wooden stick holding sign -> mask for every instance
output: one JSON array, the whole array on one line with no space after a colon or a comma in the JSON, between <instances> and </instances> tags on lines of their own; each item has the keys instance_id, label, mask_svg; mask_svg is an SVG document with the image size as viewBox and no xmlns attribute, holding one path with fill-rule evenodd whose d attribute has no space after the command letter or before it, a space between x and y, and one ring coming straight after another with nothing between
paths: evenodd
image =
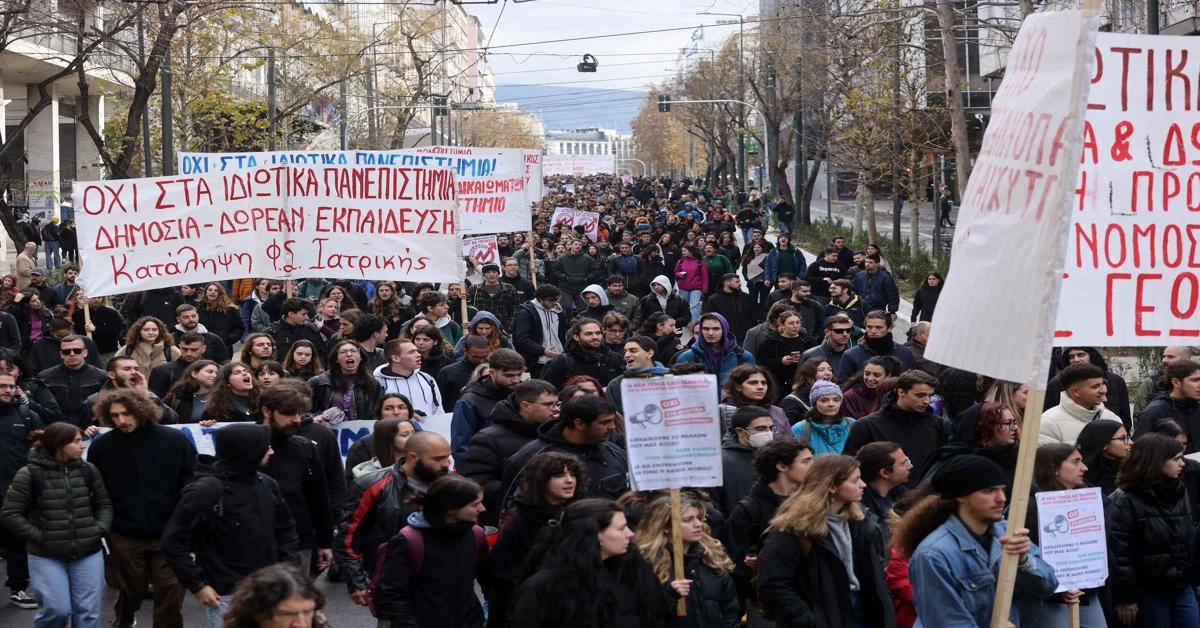
<instances>
[{"instance_id":1,"label":"wooden stick holding sign","mask_svg":"<svg viewBox=\"0 0 1200 628\"><path fill-rule=\"evenodd\" d=\"M537 277L535 253L535 249L536 247L534 241L535 232L531 229L529 232L527 241L529 246L529 263L531 284L534 291L537 291Z\"/></svg>"},{"instance_id":2,"label":"wooden stick holding sign","mask_svg":"<svg viewBox=\"0 0 1200 628\"><path fill-rule=\"evenodd\" d=\"M1068 605L1069 613L1069 628L1081 628L1081 611L1079 602L1077 601Z\"/></svg>"},{"instance_id":3,"label":"wooden stick holding sign","mask_svg":"<svg viewBox=\"0 0 1200 628\"><path fill-rule=\"evenodd\" d=\"M92 324L89 303L85 298L83 301L83 308L85 327L85 333L88 338L92 338Z\"/></svg>"},{"instance_id":4,"label":"wooden stick holding sign","mask_svg":"<svg viewBox=\"0 0 1200 628\"><path fill-rule=\"evenodd\" d=\"M681 492L679 488L670 488L670 494L672 517L672 549L674 576L674 580L682 580L686 579L684 563L684 548L681 529L682 521ZM686 598L680 598L677 602L677 617L687 617Z\"/></svg>"},{"instance_id":5,"label":"wooden stick holding sign","mask_svg":"<svg viewBox=\"0 0 1200 628\"><path fill-rule=\"evenodd\" d=\"M463 289L462 294L460 298L462 323L465 334L469 321L468 313L467 294L466 282L465 279L462 285Z\"/></svg>"}]
</instances>

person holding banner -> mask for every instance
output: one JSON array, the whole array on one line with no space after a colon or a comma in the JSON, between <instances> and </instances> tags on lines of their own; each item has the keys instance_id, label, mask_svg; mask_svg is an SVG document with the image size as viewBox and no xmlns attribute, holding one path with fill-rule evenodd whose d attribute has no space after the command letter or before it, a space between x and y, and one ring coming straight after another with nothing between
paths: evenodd
<instances>
[{"instance_id":1,"label":"person holding banner","mask_svg":"<svg viewBox=\"0 0 1200 628\"><path fill-rule=\"evenodd\" d=\"M480 284L471 286L467 292L468 304L479 312L489 312L504 323L502 328L511 329L513 324L519 300L517 289L508 283L501 281L500 267L495 264L484 264L481 269L484 281ZM452 343L458 342L454 339Z\"/></svg>"},{"instance_id":2,"label":"person holding banner","mask_svg":"<svg viewBox=\"0 0 1200 628\"><path fill-rule=\"evenodd\" d=\"M1196 561L1194 524L1186 491L1180 477L1184 468L1184 446L1175 439L1165 435L1153 433L1137 438L1117 477L1118 490L1110 495L1105 508L1105 520L1109 541L1109 585L1118 619L1124 624L1147 628L1195 628L1200 625L1200 611L1193 589Z\"/></svg>"}]
</instances>

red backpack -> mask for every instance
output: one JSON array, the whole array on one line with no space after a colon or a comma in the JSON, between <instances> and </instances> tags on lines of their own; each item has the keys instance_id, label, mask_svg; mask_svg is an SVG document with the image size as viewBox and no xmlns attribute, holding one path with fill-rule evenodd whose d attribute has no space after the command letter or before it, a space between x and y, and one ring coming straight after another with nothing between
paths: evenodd
<instances>
[{"instance_id":1,"label":"red backpack","mask_svg":"<svg viewBox=\"0 0 1200 628\"><path fill-rule=\"evenodd\" d=\"M378 605L378 598L386 560L391 541L385 541L378 546L376 555L375 564L371 579L366 590L368 602L368 607L373 617L381 618L380 609ZM411 567L411 576L416 577L423 569L424 547L423 536L418 528L407 525L399 531L407 543ZM486 532L483 527L476 525L471 529L475 540L477 557L484 557L487 552L487 541Z\"/></svg>"}]
</instances>

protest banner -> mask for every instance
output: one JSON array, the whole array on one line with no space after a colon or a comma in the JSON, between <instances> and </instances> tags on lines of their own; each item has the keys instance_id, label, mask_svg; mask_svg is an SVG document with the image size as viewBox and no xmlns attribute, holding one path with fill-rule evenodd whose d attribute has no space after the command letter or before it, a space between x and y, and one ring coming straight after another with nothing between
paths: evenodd
<instances>
[{"instance_id":1,"label":"protest banner","mask_svg":"<svg viewBox=\"0 0 1200 628\"><path fill-rule=\"evenodd\" d=\"M953 277L941 293L925 355L930 360L946 366L1031 385L1021 432L1035 435L1039 432L1071 214L1070 205L1083 149L1083 123L1099 15L1097 0L1088 0L1088 10L1040 13L1026 17L1007 60L1004 80L993 101L992 114L974 170L963 197L948 276ZM1020 443L1008 519L1009 530L1025 524L1037 445L1036 438L1024 438ZM1019 557L1006 553L1001 560L991 621L992 628L1008 626Z\"/></svg>"},{"instance_id":2,"label":"protest banner","mask_svg":"<svg viewBox=\"0 0 1200 628\"><path fill-rule=\"evenodd\" d=\"M615 155L545 155L542 162L543 176L582 176L596 174L612 174L616 168Z\"/></svg>"},{"instance_id":3,"label":"protest banner","mask_svg":"<svg viewBox=\"0 0 1200 628\"><path fill-rule=\"evenodd\" d=\"M599 219L599 212L578 210L571 208L560 207L555 209L551 221L551 230L560 225L566 225L573 229L578 226L583 228L585 233L593 242L598 239Z\"/></svg>"},{"instance_id":4,"label":"protest banner","mask_svg":"<svg viewBox=\"0 0 1200 628\"><path fill-rule=\"evenodd\" d=\"M1200 335L1200 317L1196 316L1200 302L1200 194L1200 113L1195 105L1195 81L1200 72L1200 42L1191 37L1148 36L1101 33L1097 39L1083 140L1082 164L1071 206L1075 213L1066 249L1066 263L1056 329L1056 344L1078 346L1159 346L1171 344L1193 344Z\"/></svg>"},{"instance_id":5,"label":"protest banner","mask_svg":"<svg viewBox=\"0 0 1200 628\"><path fill-rule=\"evenodd\" d=\"M706 374L642 379L626 378L621 381L622 403L626 426L626 442L631 480L635 491L669 489L672 509L672 536L675 580L684 579L682 535L680 525L682 515L680 489L686 487L708 487L722 485L723 478L717 380L715 376ZM687 613L683 599L678 602L677 612L681 617Z\"/></svg>"},{"instance_id":6,"label":"protest banner","mask_svg":"<svg viewBox=\"0 0 1200 628\"><path fill-rule=\"evenodd\" d=\"M1083 590L1103 587L1108 576L1108 564L1104 504L1100 487L1073 490L1040 492L1036 494L1039 528L1038 543L1043 559L1054 569L1058 582L1057 593L1075 589Z\"/></svg>"},{"instance_id":7,"label":"protest banner","mask_svg":"<svg viewBox=\"0 0 1200 628\"><path fill-rule=\"evenodd\" d=\"M489 236L480 236L464 238L462 248L463 256L468 258L475 262L477 266L481 266L485 264L500 264L500 258L498 248L497 236L493 235Z\"/></svg>"},{"instance_id":8,"label":"protest banner","mask_svg":"<svg viewBox=\"0 0 1200 628\"><path fill-rule=\"evenodd\" d=\"M631 175L622 175L621 179L623 184L626 186L632 186L634 182L634 177Z\"/></svg>"},{"instance_id":9,"label":"protest banner","mask_svg":"<svg viewBox=\"0 0 1200 628\"><path fill-rule=\"evenodd\" d=\"M188 175L204 174L283 164L328 166L332 165L415 166L452 168L455 173L458 199L463 220L460 231L464 233L492 233L527 230L532 220L532 205L540 200L542 191L541 154L537 151L521 149L432 146L390 151L288 151L233 153L180 153L179 172Z\"/></svg>"},{"instance_id":10,"label":"protest banner","mask_svg":"<svg viewBox=\"0 0 1200 628\"><path fill-rule=\"evenodd\" d=\"M461 280L463 268L454 172L447 168L419 166L301 166L279 165L201 175L73 183L80 253L85 263L77 281L87 295L97 297L190 283L248 277L289 279L311 277L443 282Z\"/></svg>"}]
</instances>

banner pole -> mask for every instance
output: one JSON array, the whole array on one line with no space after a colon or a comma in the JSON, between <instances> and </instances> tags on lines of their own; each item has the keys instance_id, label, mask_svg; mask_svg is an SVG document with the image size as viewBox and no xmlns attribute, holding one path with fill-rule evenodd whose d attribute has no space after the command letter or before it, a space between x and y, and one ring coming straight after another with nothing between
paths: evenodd
<instances>
[{"instance_id":1,"label":"banner pole","mask_svg":"<svg viewBox=\"0 0 1200 628\"><path fill-rule=\"evenodd\" d=\"M686 578L684 563L684 554L681 525L682 516L681 497L681 492L679 488L670 488L670 493L672 516L672 547L674 574L674 580L682 580ZM686 598L680 598L677 602L676 614L680 617L687 616L686 603Z\"/></svg>"},{"instance_id":2,"label":"banner pole","mask_svg":"<svg viewBox=\"0 0 1200 628\"><path fill-rule=\"evenodd\" d=\"M1069 613L1069 628L1081 628L1081 618L1080 613L1081 611L1079 602L1076 602L1068 605Z\"/></svg>"},{"instance_id":3,"label":"banner pole","mask_svg":"<svg viewBox=\"0 0 1200 628\"><path fill-rule=\"evenodd\" d=\"M532 286L535 291L537 290L537 278L536 267L535 250L534 237L535 233L532 229L527 233L529 233L527 241L529 245L529 263L531 279L530 279Z\"/></svg>"},{"instance_id":4,"label":"banner pole","mask_svg":"<svg viewBox=\"0 0 1200 628\"><path fill-rule=\"evenodd\" d=\"M1031 388L1024 411L1024 416L1020 429L1021 436L1010 504L1007 529L1010 534L1013 530L1024 527L1029 504L1042 410L1047 390ZM991 623L991 628L1006 628L1009 624L1009 616L1017 573L1019 556L1003 553L1001 561Z\"/></svg>"},{"instance_id":5,"label":"banner pole","mask_svg":"<svg viewBox=\"0 0 1200 628\"><path fill-rule=\"evenodd\" d=\"M83 302L83 309L85 325L85 333L88 338L92 338L92 331L89 329L92 325L89 303L85 299Z\"/></svg>"},{"instance_id":6,"label":"banner pole","mask_svg":"<svg viewBox=\"0 0 1200 628\"><path fill-rule=\"evenodd\" d=\"M461 309L461 316L464 334L469 323L467 297L468 296L467 289L467 283L465 278L462 285L463 287L463 292L460 299Z\"/></svg>"}]
</instances>

